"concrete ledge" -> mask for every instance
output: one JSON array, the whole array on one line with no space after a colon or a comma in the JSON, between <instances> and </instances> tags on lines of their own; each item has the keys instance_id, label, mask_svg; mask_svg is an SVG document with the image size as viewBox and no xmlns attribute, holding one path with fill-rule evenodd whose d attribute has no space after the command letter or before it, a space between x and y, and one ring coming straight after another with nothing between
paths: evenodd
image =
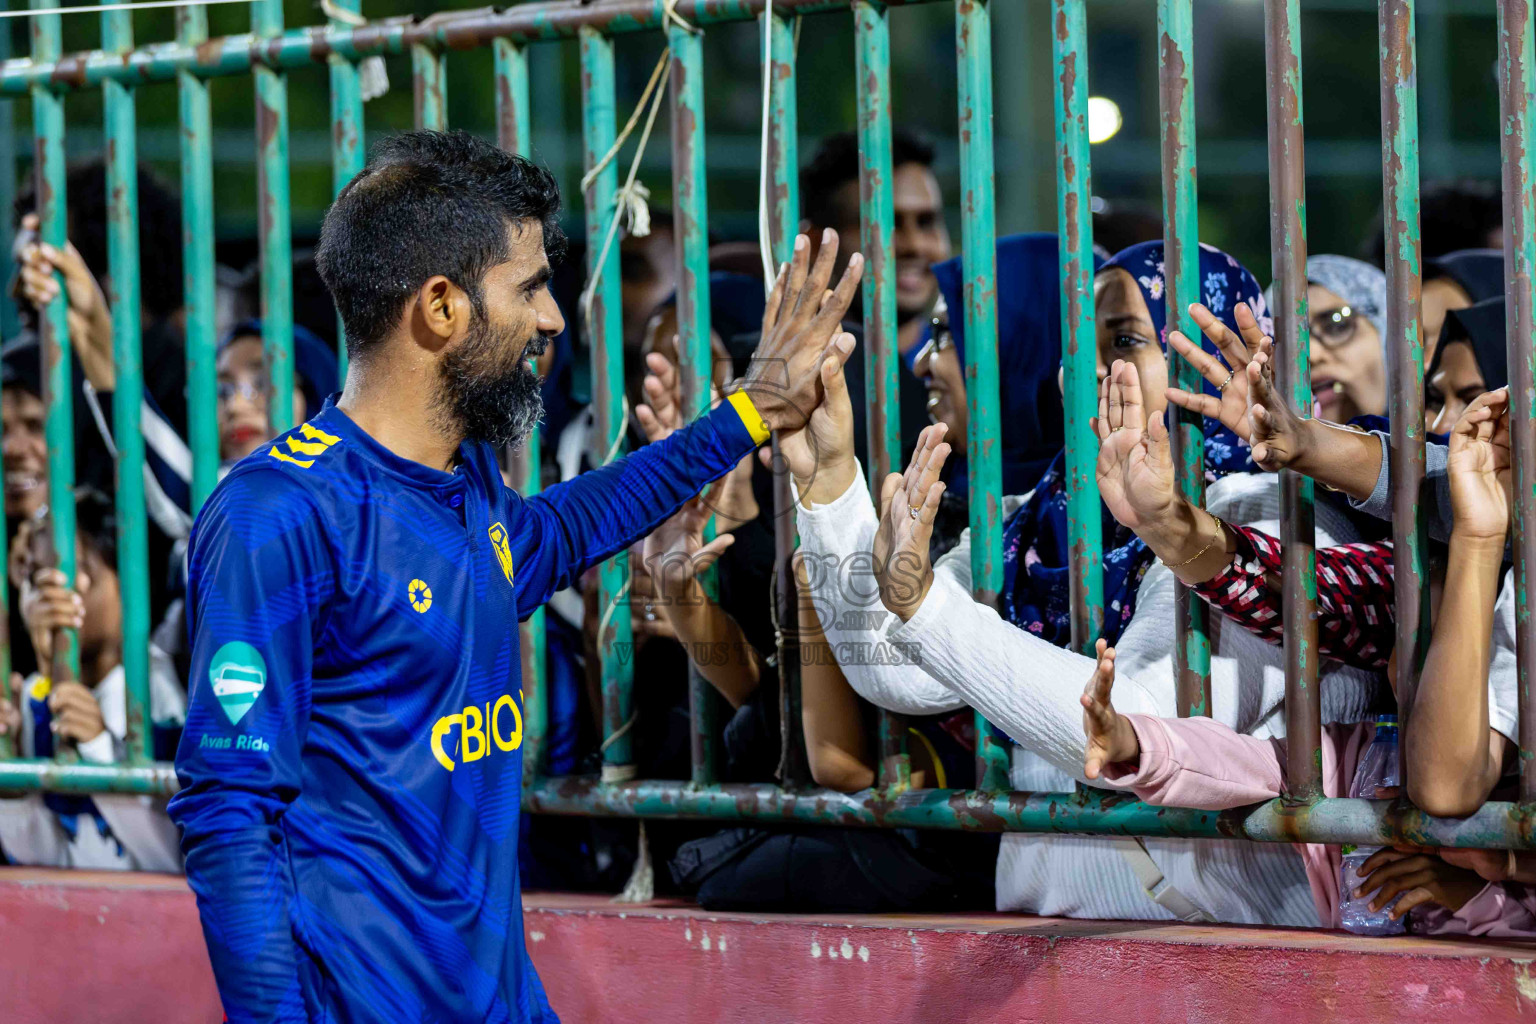
<instances>
[{"instance_id":1,"label":"concrete ledge","mask_svg":"<svg viewBox=\"0 0 1536 1024\"><path fill-rule=\"evenodd\" d=\"M533 893L525 898L525 930L551 1002L567 1024L646 1022L717 1024L889 1024L893 1022L1103 1024L1274 1022L1278 1024L1536 1021L1536 945L1408 938L1375 940L1316 931L1057 920L993 914L954 916L827 916L712 914L676 902L622 907L601 896ZM182 878L169 876L0 869L0 1023L13 1024L214 1024L222 1019L193 899Z\"/></svg>"},{"instance_id":2,"label":"concrete ledge","mask_svg":"<svg viewBox=\"0 0 1536 1024\"><path fill-rule=\"evenodd\" d=\"M20 1024L216 1024L223 1019L193 897L181 876L0 868L0 1023Z\"/></svg>"},{"instance_id":3,"label":"concrete ledge","mask_svg":"<svg viewBox=\"0 0 1536 1024\"><path fill-rule=\"evenodd\" d=\"M710 914L684 905L617 906L600 897L531 893L525 900L525 928L551 1003L567 1022L606 1021L881 1024L892 1022L1107 1024L1274 1022L1281 1024L1536 1021L1536 945L1412 938L1371 939L1330 932L1043 919L1001 915L809 918L789 915Z\"/></svg>"}]
</instances>

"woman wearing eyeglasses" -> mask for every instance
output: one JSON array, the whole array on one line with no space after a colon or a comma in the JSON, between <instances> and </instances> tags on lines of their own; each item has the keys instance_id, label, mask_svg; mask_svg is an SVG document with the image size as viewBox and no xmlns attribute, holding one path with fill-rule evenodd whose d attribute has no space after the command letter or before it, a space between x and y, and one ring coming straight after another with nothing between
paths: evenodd
<instances>
[{"instance_id":1,"label":"woman wearing eyeglasses","mask_svg":"<svg viewBox=\"0 0 1536 1024\"><path fill-rule=\"evenodd\" d=\"M1341 424L1363 415L1380 416L1386 412L1385 326L1384 321L1386 281L1381 270L1362 261L1338 255L1310 256L1307 263L1311 377L1316 416Z\"/></svg>"}]
</instances>

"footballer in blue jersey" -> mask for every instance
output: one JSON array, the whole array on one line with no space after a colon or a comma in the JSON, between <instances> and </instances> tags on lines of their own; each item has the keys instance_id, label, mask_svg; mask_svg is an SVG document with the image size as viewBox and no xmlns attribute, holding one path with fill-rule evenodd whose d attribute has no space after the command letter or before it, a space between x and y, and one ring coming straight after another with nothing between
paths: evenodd
<instances>
[{"instance_id":1,"label":"footballer in blue jersey","mask_svg":"<svg viewBox=\"0 0 1536 1024\"><path fill-rule=\"evenodd\" d=\"M525 500L502 484L496 451L525 439L540 419L539 382L529 363L565 325L546 285L559 244L557 187L546 171L463 133L415 132L384 141L326 214L317 261L345 324L351 366L343 389L315 417L238 463L200 511L190 542L188 604L192 659L188 716L176 763L183 788L171 802L221 996L230 1021L555 1021L525 947L517 866L525 703L516 625L561 587L650 531L777 429L800 429L821 398L821 379L850 355L854 341L839 328L863 267L858 256L830 293L836 236L826 239L812 267L805 238L776 284L754 366L712 413L638 452Z\"/></svg>"}]
</instances>

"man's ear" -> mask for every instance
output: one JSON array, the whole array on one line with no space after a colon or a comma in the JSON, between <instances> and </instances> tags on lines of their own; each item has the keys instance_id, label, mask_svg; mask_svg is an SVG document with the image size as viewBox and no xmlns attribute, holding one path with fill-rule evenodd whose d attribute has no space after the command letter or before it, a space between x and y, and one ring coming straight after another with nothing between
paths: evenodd
<instances>
[{"instance_id":1,"label":"man's ear","mask_svg":"<svg viewBox=\"0 0 1536 1024\"><path fill-rule=\"evenodd\" d=\"M460 288L443 275L434 275L422 284L417 294L413 319L432 336L445 343L467 325L469 310L468 298Z\"/></svg>"}]
</instances>

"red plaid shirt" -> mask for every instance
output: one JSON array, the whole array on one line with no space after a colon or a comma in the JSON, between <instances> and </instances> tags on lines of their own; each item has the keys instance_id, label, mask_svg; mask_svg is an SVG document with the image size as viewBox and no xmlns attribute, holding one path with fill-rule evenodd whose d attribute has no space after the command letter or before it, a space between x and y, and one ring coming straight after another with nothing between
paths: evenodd
<instances>
[{"instance_id":1,"label":"red plaid shirt","mask_svg":"<svg viewBox=\"0 0 1536 1024\"><path fill-rule=\"evenodd\" d=\"M1323 658L1362 668L1385 668L1395 644L1395 605L1392 543L1385 541L1333 546L1316 550L1317 607L1319 648ZM1240 625L1274 645L1283 645L1282 595L1278 583L1272 588L1267 579L1282 573L1282 546L1279 540L1252 527L1234 527L1237 549L1230 564L1217 576L1193 589L1204 599Z\"/></svg>"}]
</instances>

